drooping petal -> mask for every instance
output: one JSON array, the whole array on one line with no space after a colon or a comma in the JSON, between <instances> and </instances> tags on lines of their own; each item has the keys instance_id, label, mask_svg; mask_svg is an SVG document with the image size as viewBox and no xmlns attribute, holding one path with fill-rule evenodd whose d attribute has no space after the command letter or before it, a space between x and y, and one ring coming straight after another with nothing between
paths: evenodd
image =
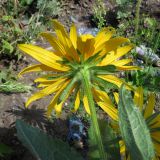
<instances>
[{"instance_id":1,"label":"drooping petal","mask_svg":"<svg viewBox=\"0 0 160 160\"><path fill-rule=\"evenodd\" d=\"M18 77L21 77L23 74L31 72L44 71L55 71L55 72L59 70L56 70L50 67L46 66L42 64L35 64L37 65L33 65L25 68L18 74Z\"/></svg>"},{"instance_id":2,"label":"drooping petal","mask_svg":"<svg viewBox=\"0 0 160 160\"><path fill-rule=\"evenodd\" d=\"M73 112L76 112L78 110L80 103L80 92L78 90L75 101L74 108Z\"/></svg>"},{"instance_id":3,"label":"drooping petal","mask_svg":"<svg viewBox=\"0 0 160 160\"><path fill-rule=\"evenodd\" d=\"M90 114L90 110L87 96L85 95L84 94L83 101L84 107L87 113Z\"/></svg>"},{"instance_id":4,"label":"drooping petal","mask_svg":"<svg viewBox=\"0 0 160 160\"><path fill-rule=\"evenodd\" d=\"M127 89L133 89L133 87L132 86L128 84L124 81L120 79L115 76L111 75L100 75L97 77L99 77L107 81L116 85L120 88L122 84L125 84L127 87Z\"/></svg>"},{"instance_id":5,"label":"drooping petal","mask_svg":"<svg viewBox=\"0 0 160 160\"><path fill-rule=\"evenodd\" d=\"M107 28L103 28L100 32L99 31L95 38L95 48L99 47L101 45L110 39L115 32L115 29L111 27L105 27Z\"/></svg>"},{"instance_id":6,"label":"drooping petal","mask_svg":"<svg viewBox=\"0 0 160 160\"><path fill-rule=\"evenodd\" d=\"M56 33L57 34L61 33L62 35L69 38L66 30L62 24L55 19L53 21L52 19L53 26Z\"/></svg>"},{"instance_id":7,"label":"drooping petal","mask_svg":"<svg viewBox=\"0 0 160 160\"><path fill-rule=\"evenodd\" d=\"M70 29L70 39L75 49L77 49L77 33L76 26L73 24Z\"/></svg>"},{"instance_id":8,"label":"drooping petal","mask_svg":"<svg viewBox=\"0 0 160 160\"><path fill-rule=\"evenodd\" d=\"M84 48L83 55L84 53L84 58L85 60L89 58L91 56L92 56L93 53L95 49L94 46L95 40L94 39L90 39L86 41Z\"/></svg>"},{"instance_id":9,"label":"drooping petal","mask_svg":"<svg viewBox=\"0 0 160 160\"><path fill-rule=\"evenodd\" d=\"M126 149L124 141L120 140L119 142L120 148L120 152L121 154L125 152Z\"/></svg>"},{"instance_id":10,"label":"drooping petal","mask_svg":"<svg viewBox=\"0 0 160 160\"><path fill-rule=\"evenodd\" d=\"M115 67L119 70L125 71L130 70L140 70L142 68L135 66L117 66L119 67Z\"/></svg>"},{"instance_id":11,"label":"drooping petal","mask_svg":"<svg viewBox=\"0 0 160 160\"><path fill-rule=\"evenodd\" d=\"M62 75L60 74L48 74L50 75L46 75L42 77L40 77L35 79L34 82L53 82L63 79L60 77L59 79L59 75ZM52 78L53 76L54 78ZM57 77L55 77L55 76L56 76Z\"/></svg>"},{"instance_id":12,"label":"drooping petal","mask_svg":"<svg viewBox=\"0 0 160 160\"><path fill-rule=\"evenodd\" d=\"M116 38L113 38L103 44L95 49L94 53L96 53L100 51L101 50L102 50L101 55L103 55L111 51L114 51L121 45L124 43L128 42L130 41L126 38L120 37ZM115 56L117 53L115 52Z\"/></svg>"},{"instance_id":13,"label":"drooping petal","mask_svg":"<svg viewBox=\"0 0 160 160\"><path fill-rule=\"evenodd\" d=\"M69 37L65 29L57 20L53 20L52 23L53 21L54 28L57 36L60 42L65 49L67 55L71 56L73 60L79 61L79 58L77 53L70 39L69 38Z\"/></svg>"},{"instance_id":14,"label":"drooping petal","mask_svg":"<svg viewBox=\"0 0 160 160\"><path fill-rule=\"evenodd\" d=\"M133 61L131 60L133 59L121 59L123 60L118 60L111 63L113 65L118 66L122 66L127 64Z\"/></svg>"},{"instance_id":15,"label":"drooping petal","mask_svg":"<svg viewBox=\"0 0 160 160\"><path fill-rule=\"evenodd\" d=\"M52 112L54 109L54 108L57 104L58 99L62 91L63 91L70 81L68 79L67 81L63 83L59 89L57 91L53 98L48 106L47 113L47 117L50 117ZM62 103L65 102L65 98L64 101L60 102Z\"/></svg>"},{"instance_id":16,"label":"drooping petal","mask_svg":"<svg viewBox=\"0 0 160 160\"><path fill-rule=\"evenodd\" d=\"M154 145L155 150L158 157L159 156L160 158L160 144L155 142ZM159 158L155 159L158 160L159 160Z\"/></svg>"},{"instance_id":17,"label":"drooping petal","mask_svg":"<svg viewBox=\"0 0 160 160\"><path fill-rule=\"evenodd\" d=\"M113 104L111 100L106 92L100 90L94 89L94 98L96 102L97 102L101 101L111 105L113 106Z\"/></svg>"},{"instance_id":18,"label":"drooping petal","mask_svg":"<svg viewBox=\"0 0 160 160\"><path fill-rule=\"evenodd\" d=\"M54 53L56 53L59 54L57 55L61 57L66 56L66 58L68 58L66 54L66 52L64 48L60 43L58 39L57 39L52 35L50 33L46 33L42 32L44 33L39 34L43 37L50 43L54 50L58 51Z\"/></svg>"},{"instance_id":19,"label":"drooping petal","mask_svg":"<svg viewBox=\"0 0 160 160\"><path fill-rule=\"evenodd\" d=\"M144 117L147 118L152 115L155 104L155 94L151 93L148 100L148 103L145 109L144 113Z\"/></svg>"},{"instance_id":20,"label":"drooping petal","mask_svg":"<svg viewBox=\"0 0 160 160\"><path fill-rule=\"evenodd\" d=\"M119 58L126 54L133 48L133 44L131 44L121 47L116 46L114 50L114 51L111 52L107 54L107 55L103 60L101 63L103 65L107 65L112 63L118 59Z\"/></svg>"},{"instance_id":21,"label":"drooping petal","mask_svg":"<svg viewBox=\"0 0 160 160\"><path fill-rule=\"evenodd\" d=\"M114 107L112 105L108 104L105 102L98 102L97 104L109 115L112 119L118 121L118 110Z\"/></svg>"},{"instance_id":22,"label":"drooping petal","mask_svg":"<svg viewBox=\"0 0 160 160\"><path fill-rule=\"evenodd\" d=\"M84 59L85 59L92 55L94 51L94 45L95 41L93 36L89 34L85 34L87 35L80 35L82 36L78 37L77 42L77 48L84 57Z\"/></svg>"},{"instance_id":23,"label":"drooping petal","mask_svg":"<svg viewBox=\"0 0 160 160\"><path fill-rule=\"evenodd\" d=\"M64 102L63 100L60 104L56 104L54 107L55 113L56 111L56 116L59 117L61 115L62 109Z\"/></svg>"},{"instance_id":24,"label":"drooping petal","mask_svg":"<svg viewBox=\"0 0 160 160\"><path fill-rule=\"evenodd\" d=\"M57 64L57 61L61 61L62 59L51 52L40 47L32 45L26 44L23 44L19 45L19 48L26 53L34 58L38 61L47 66L57 70L63 71L67 71L69 68L67 66L59 64L58 62Z\"/></svg>"},{"instance_id":25,"label":"drooping petal","mask_svg":"<svg viewBox=\"0 0 160 160\"><path fill-rule=\"evenodd\" d=\"M118 104L119 102L119 94L116 92L113 93L116 103Z\"/></svg>"},{"instance_id":26,"label":"drooping petal","mask_svg":"<svg viewBox=\"0 0 160 160\"><path fill-rule=\"evenodd\" d=\"M57 86L61 84L63 84L61 83L65 81L65 79L62 79L52 84L47 87L32 95L27 101L25 105L26 105L27 108L28 106L31 102L32 102L41 98L55 92L56 90L57 92Z\"/></svg>"},{"instance_id":27,"label":"drooping petal","mask_svg":"<svg viewBox=\"0 0 160 160\"><path fill-rule=\"evenodd\" d=\"M143 88L142 87L138 87L135 92L134 97L134 101L135 103L139 108L141 112L143 108Z\"/></svg>"},{"instance_id":28,"label":"drooping petal","mask_svg":"<svg viewBox=\"0 0 160 160\"><path fill-rule=\"evenodd\" d=\"M48 86L51 85L52 82L48 81L50 82L41 82L40 85L39 83L37 87L39 88L43 88ZM58 88L57 87L57 89L58 89Z\"/></svg>"}]
</instances>

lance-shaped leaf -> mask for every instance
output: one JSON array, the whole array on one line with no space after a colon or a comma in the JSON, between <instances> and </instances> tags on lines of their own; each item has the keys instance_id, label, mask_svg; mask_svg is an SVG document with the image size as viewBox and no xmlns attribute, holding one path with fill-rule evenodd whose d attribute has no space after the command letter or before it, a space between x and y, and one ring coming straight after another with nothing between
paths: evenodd
<instances>
[{"instance_id":1,"label":"lance-shaped leaf","mask_svg":"<svg viewBox=\"0 0 160 160\"><path fill-rule=\"evenodd\" d=\"M127 149L128 149L133 160L151 160L154 156L154 150L152 142L150 135L150 133L148 129L145 121L141 113L138 108L134 105L132 97L130 92L127 91L124 87L125 86L121 86L120 93L120 98L118 107L119 109L119 124L122 137L125 142Z\"/></svg>"},{"instance_id":2,"label":"lance-shaped leaf","mask_svg":"<svg viewBox=\"0 0 160 160\"><path fill-rule=\"evenodd\" d=\"M16 125L18 136L18 137L22 142L37 158L37 159L44 160L75 160L75 156L76 158L76 160L83 160L83 158L72 148L66 143L58 139L48 136L40 130L37 128L32 127L24 122L20 120L18 120L16 121Z\"/></svg>"}]
</instances>

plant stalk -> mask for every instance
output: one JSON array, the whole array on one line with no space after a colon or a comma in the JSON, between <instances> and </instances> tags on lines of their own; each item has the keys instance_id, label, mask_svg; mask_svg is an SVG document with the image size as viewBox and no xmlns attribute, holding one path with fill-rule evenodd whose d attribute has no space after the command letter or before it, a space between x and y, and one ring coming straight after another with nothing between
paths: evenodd
<instances>
[{"instance_id":1,"label":"plant stalk","mask_svg":"<svg viewBox=\"0 0 160 160\"><path fill-rule=\"evenodd\" d=\"M94 102L93 97L91 90L90 79L89 72L88 74L86 70L86 73L85 70L82 74L84 82L85 92L88 99L88 101L91 113L91 120L93 124L93 128L95 132L94 132L98 147L100 156L101 158L101 160L107 160L107 156L105 152L103 144L101 135L100 131L97 117L96 110Z\"/></svg>"},{"instance_id":2,"label":"plant stalk","mask_svg":"<svg viewBox=\"0 0 160 160\"><path fill-rule=\"evenodd\" d=\"M137 0L136 9L136 13L135 17L136 15L135 20L135 34L137 37L138 33L139 26L140 14L140 8L142 0Z\"/></svg>"}]
</instances>

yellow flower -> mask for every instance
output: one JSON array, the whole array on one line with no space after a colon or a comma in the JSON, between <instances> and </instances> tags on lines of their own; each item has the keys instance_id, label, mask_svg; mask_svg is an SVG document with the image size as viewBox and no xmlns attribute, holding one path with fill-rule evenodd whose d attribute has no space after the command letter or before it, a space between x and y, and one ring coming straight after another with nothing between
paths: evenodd
<instances>
[{"instance_id":1,"label":"yellow flower","mask_svg":"<svg viewBox=\"0 0 160 160\"><path fill-rule=\"evenodd\" d=\"M95 101L105 98L106 103L108 103L108 107L101 106L104 111L112 109L111 102L108 96L105 92L105 87L108 83L106 82L112 83L118 87L124 82L115 76L114 77L113 72L124 70L134 70L139 69L135 66L127 65L133 60L129 59L119 59L123 56L129 52L133 47L127 38L120 37L112 38L112 37L115 32L113 28L109 27L102 29L95 37L89 34L82 35L78 35L76 29L75 25L72 25L70 29L70 33L68 34L64 27L56 20L53 20L53 23L56 35L49 33L41 33L41 36L45 38L50 44L53 48L53 50L49 51L40 47L29 44L19 44L20 51L21 50L35 59L40 63L30 66L22 70L19 74L19 76L23 75L24 73L42 71L48 71L48 74L34 80L39 83L39 87L42 87L42 90L41 90L30 97L26 103L26 107L30 105L34 101L46 96L54 93L53 98L49 104L47 114L50 115L53 109L58 113L60 113L62 109L63 105L67 99L71 94L75 97L74 112L78 109L81 101L83 102L86 112L90 114L90 110L88 104L88 100L85 93L85 89L83 86L83 73L87 73L90 77L89 79L94 95Z\"/></svg>"},{"instance_id":2,"label":"yellow flower","mask_svg":"<svg viewBox=\"0 0 160 160\"><path fill-rule=\"evenodd\" d=\"M154 93L150 93L148 100L148 102L145 106L144 104L143 89L142 87L139 87L135 90L134 95L134 101L137 107L139 107L139 108L143 115L147 125L150 131L151 136L154 146L156 158L155 156L154 160L159 160L160 158L160 113L158 112L154 112L155 99L155 95ZM120 143L120 147L122 155L126 150L124 142L121 139ZM115 110L113 118L114 118L114 120L118 122L117 110ZM116 93L114 93L114 96L117 103L118 104L119 99L119 95ZM128 160L130 160L130 158L125 158ZM117 126L114 127L117 128Z\"/></svg>"}]
</instances>

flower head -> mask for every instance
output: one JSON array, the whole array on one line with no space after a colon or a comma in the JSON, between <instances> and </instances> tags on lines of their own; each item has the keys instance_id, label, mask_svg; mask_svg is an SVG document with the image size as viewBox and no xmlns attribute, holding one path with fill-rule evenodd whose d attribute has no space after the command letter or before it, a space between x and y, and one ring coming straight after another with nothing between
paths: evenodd
<instances>
[{"instance_id":1,"label":"flower head","mask_svg":"<svg viewBox=\"0 0 160 160\"><path fill-rule=\"evenodd\" d=\"M46 96L54 93L53 98L49 104L47 114L50 115L53 109L58 113L60 113L65 102L72 93L75 101L73 110L76 111L79 107L81 101L83 102L86 112L90 114L90 110L88 105L88 101L85 92L85 88L83 84L83 73L87 74L89 79L93 94L96 102L103 99L108 105L108 107L102 106L100 107L105 111L111 110L110 107L113 107L109 98L106 92L104 92L107 85L112 83L118 87L120 87L123 81L112 74L117 71L124 70L131 70L138 69L137 67L128 65L132 60L130 59L119 59L124 55L128 53L133 47L127 38L119 37L112 38L115 32L115 31L112 27L103 28L95 37L89 34L79 35L77 33L75 25L72 25L70 29L70 33L68 34L64 27L56 20L53 20L53 24L55 31L56 35L49 33L41 33L41 36L45 38L50 44L53 48L53 50L49 51L38 46L27 44L20 44L18 48L35 59L40 63L28 67L22 70L19 75L30 72L43 71L50 71L46 75L39 78L35 79L35 82L39 82L39 87L42 87L42 90L41 90L30 97L26 103L26 108L32 102Z\"/></svg>"}]
</instances>

